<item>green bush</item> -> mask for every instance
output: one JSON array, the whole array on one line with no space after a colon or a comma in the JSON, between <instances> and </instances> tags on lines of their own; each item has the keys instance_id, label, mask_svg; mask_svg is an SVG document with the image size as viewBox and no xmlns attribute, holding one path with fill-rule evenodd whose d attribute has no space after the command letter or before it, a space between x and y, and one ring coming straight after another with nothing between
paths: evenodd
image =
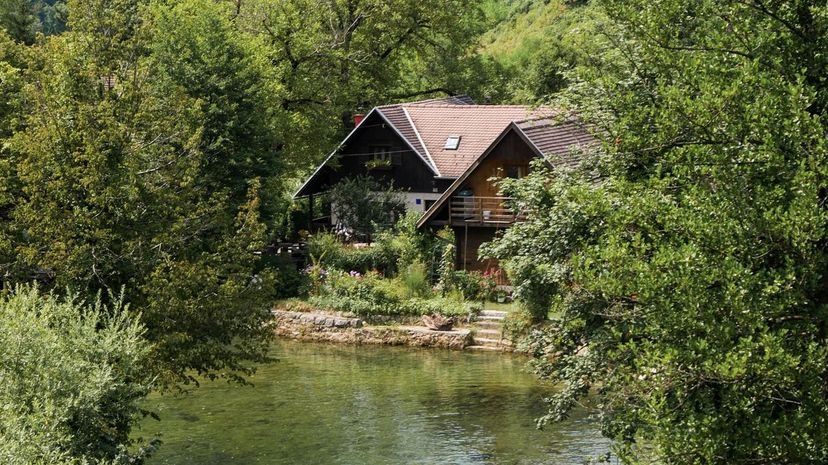
<instances>
[{"instance_id":1,"label":"green bush","mask_svg":"<svg viewBox=\"0 0 828 465\"><path fill-rule=\"evenodd\" d=\"M281 255L264 255L260 264L261 269L275 270L274 276L276 281L273 284L274 293L273 297L276 299L285 299L307 295L310 286L308 274L298 270L295 263L286 257Z\"/></svg>"},{"instance_id":2,"label":"green bush","mask_svg":"<svg viewBox=\"0 0 828 465\"><path fill-rule=\"evenodd\" d=\"M369 246L359 248L341 243L333 234L326 232L314 234L309 240L309 253L313 259L318 261L323 268L364 273L375 270L387 275L393 275L397 270L397 264L399 256L399 251L396 246L393 235L386 233L379 234L376 241Z\"/></svg>"},{"instance_id":3,"label":"green bush","mask_svg":"<svg viewBox=\"0 0 828 465\"><path fill-rule=\"evenodd\" d=\"M142 417L140 403L150 391L151 381L146 368L151 346L144 340L144 328L132 319L120 304L105 309L100 303L86 305L72 297L63 299L50 294L41 296L36 287L18 287L14 295L0 300L0 463L11 465L105 463L139 463L146 449L136 455L128 451L136 445L130 438L130 429Z\"/></svg>"},{"instance_id":4,"label":"green bush","mask_svg":"<svg viewBox=\"0 0 828 465\"><path fill-rule=\"evenodd\" d=\"M525 310L509 312L504 319L503 324L503 335L513 342L517 342L521 339L526 337L534 326L533 315Z\"/></svg>"},{"instance_id":5,"label":"green bush","mask_svg":"<svg viewBox=\"0 0 828 465\"><path fill-rule=\"evenodd\" d=\"M428 279L426 267L422 262L414 262L407 266L400 274L400 280L405 286L407 297L428 297L431 293L431 287Z\"/></svg>"},{"instance_id":6,"label":"green bush","mask_svg":"<svg viewBox=\"0 0 828 465\"><path fill-rule=\"evenodd\" d=\"M335 271L328 274L320 295L312 296L309 301L315 307L344 312L349 312L365 317L381 315L414 316L429 314L440 314L448 316L466 316L480 310L479 304L473 304L454 299L438 298L411 297L404 283L399 279L385 279L376 273L360 274L356 272L345 273L340 271Z\"/></svg>"},{"instance_id":7,"label":"green bush","mask_svg":"<svg viewBox=\"0 0 828 465\"><path fill-rule=\"evenodd\" d=\"M420 262L425 264L430 268L428 265L436 261L434 255L434 237L430 234L421 232L417 229L416 225L423 213L417 212L409 212L399 219L395 227L394 235L392 240L398 255L397 269L403 270L413 263ZM429 269L429 279L432 271Z\"/></svg>"},{"instance_id":8,"label":"green bush","mask_svg":"<svg viewBox=\"0 0 828 465\"><path fill-rule=\"evenodd\" d=\"M495 295L496 283L492 276L488 275L484 275L475 271L470 271L460 270L455 272L454 281L463 298L467 300L483 302L494 299Z\"/></svg>"},{"instance_id":9,"label":"green bush","mask_svg":"<svg viewBox=\"0 0 828 465\"><path fill-rule=\"evenodd\" d=\"M322 231L311 235L308 239L308 252L312 259L320 261L323 264L328 264L337 260L344 246L336 237L333 233Z\"/></svg>"}]
</instances>

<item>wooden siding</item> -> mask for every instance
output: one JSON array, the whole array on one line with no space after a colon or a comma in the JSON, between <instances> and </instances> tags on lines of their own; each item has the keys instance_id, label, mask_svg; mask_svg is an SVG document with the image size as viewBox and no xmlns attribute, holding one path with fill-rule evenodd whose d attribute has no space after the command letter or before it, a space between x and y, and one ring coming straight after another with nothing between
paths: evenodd
<instances>
[{"instance_id":1,"label":"wooden siding","mask_svg":"<svg viewBox=\"0 0 828 465\"><path fill-rule=\"evenodd\" d=\"M471 190L474 196L483 197L494 197L498 195L498 190L494 182L489 179L493 177L505 177L507 170L511 167L521 169L524 176L528 173L530 161L535 157L535 153L518 134L511 130L492 151L486 159L472 172L458 191Z\"/></svg>"},{"instance_id":2,"label":"wooden siding","mask_svg":"<svg viewBox=\"0 0 828 465\"><path fill-rule=\"evenodd\" d=\"M312 192L323 192L343 179L363 175L368 175L384 183L393 183L395 188L416 192L443 193L450 184L451 180L435 179L434 174L418 154L413 151L406 143L376 112L362 123L362 128L357 131L335 157L322 169L310 188ZM365 164L374 158L372 152L375 147L386 147L390 153L392 163L390 167L384 167L376 169L368 169Z\"/></svg>"},{"instance_id":3,"label":"wooden siding","mask_svg":"<svg viewBox=\"0 0 828 465\"><path fill-rule=\"evenodd\" d=\"M463 227L453 227L457 245L456 264L456 268L460 270L476 271L482 273L499 269L499 265L497 261L493 259L481 260L479 257L479 248L483 243L492 241L499 230L495 228Z\"/></svg>"}]
</instances>

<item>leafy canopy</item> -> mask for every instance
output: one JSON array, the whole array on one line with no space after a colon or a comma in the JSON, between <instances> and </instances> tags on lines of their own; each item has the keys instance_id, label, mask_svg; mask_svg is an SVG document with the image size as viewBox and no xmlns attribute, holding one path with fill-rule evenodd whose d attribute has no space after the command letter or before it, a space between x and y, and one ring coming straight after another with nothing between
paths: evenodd
<instances>
[{"instance_id":1,"label":"leafy canopy","mask_svg":"<svg viewBox=\"0 0 828 465\"><path fill-rule=\"evenodd\" d=\"M2 223L4 284L36 280L60 290L69 286L87 295L126 288L125 299L140 312L162 381L192 381L194 374L231 377L265 356L268 340L266 303L270 294L270 272L262 269L256 252L263 250L268 233L262 215L273 207L272 196L261 194L263 186L277 191L282 167L278 148L281 120L271 99L277 92L256 38L234 31L227 4L198 0L168 4L161 2L77 0L70 2L70 32L48 38L25 52L29 59L17 69L12 59L0 69L20 78L1 88L17 98L5 125L11 130L3 144L2 210L7 220Z\"/></svg>"},{"instance_id":2,"label":"leafy canopy","mask_svg":"<svg viewBox=\"0 0 828 465\"><path fill-rule=\"evenodd\" d=\"M629 463L824 463L828 458L826 367L828 323L828 223L827 58L828 10L823 2L801 0L788 2L695 0L623 1L607 0L599 3L614 24L605 31L614 47L601 56L600 66L580 68L577 80L559 100L596 127L605 144L579 172L556 172L552 182L543 170L505 188L530 215L529 222L511 228L489 251L506 263L522 297L540 315L555 314L546 332L536 334L534 345L538 373L563 383L547 419L561 418L594 387L605 434L618 440L616 452Z\"/></svg>"}]
</instances>

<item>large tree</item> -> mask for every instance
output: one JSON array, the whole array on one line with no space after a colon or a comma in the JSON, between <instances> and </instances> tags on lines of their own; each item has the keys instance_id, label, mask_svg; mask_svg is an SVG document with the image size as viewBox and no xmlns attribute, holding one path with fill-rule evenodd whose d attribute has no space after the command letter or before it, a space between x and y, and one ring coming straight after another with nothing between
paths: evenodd
<instances>
[{"instance_id":1,"label":"large tree","mask_svg":"<svg viewBox=\"0 0 828 465\"><path fill-rule=\"evenodd\" d=\"M264 206L260 186L275 183L280 172L279 129L269 64L262 60L257 39L234 30L228 5L205 0L193 0L174 4L124 1L77 0L70 2L70 32L51 37L29 51L32 58L24 71L16 131L4 144L4 190L6 273L4 284L35 279L61 290L67 286L84 293L117 293L125 287L127 300L142 316L162 381L188 381L194 373L233 376L264 356L268 339L266 303L270 273L261 269L257 252L263 248L267 232L260 216Z\"/></svg>"},{"instance_id":2,"label":"large tree","mask_svg":"<svg viewBox=\"0 0 828 465\"><path fill-rule=\"evenodd\" d=\"M533 340L540 374L562 382L564 389L554 399L550 418L560 418L594 387L605 434L618 440L618 453L628 461L650 463L824 463L828 458L828 297L828 140L828 65L828 9L824 1L606 0L600 4L617 25L608 37L616 45L600 67L586 69L563 101L594 126L605 144L580 172L556 174L554 182L542 171L506 188L529 213L529 222L512 228L490 251L505 260L522 295L540 315L553 314L550 329Z\"/></svg>"},{"instance_id":3,"label":"large tree","mask_svg":"<svg viewBox=\"0 0 828 465\"><path fill-rule=\"evenodd\" d=\"M497 90L489 86L487 80L493 77L492 65L474 52L480 35L487 25L478 0L338 0L330 1L308 0L246 0L233 2L237 9L236 23L239 28L259 35L267 44L272 62L284 92L280 97L280 106L291 114L291 130L286 136L286 148L306 160L309 154L317 158L324 155L352 126L351 115L355 112L369 110L373 105L438 95L471 93L480 100Z\"/></svg>"}]
</instances>

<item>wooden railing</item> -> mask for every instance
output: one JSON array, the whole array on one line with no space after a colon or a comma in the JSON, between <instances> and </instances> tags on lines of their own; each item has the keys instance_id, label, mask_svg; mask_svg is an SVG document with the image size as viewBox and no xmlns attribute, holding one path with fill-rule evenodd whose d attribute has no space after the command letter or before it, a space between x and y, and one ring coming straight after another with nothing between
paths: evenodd
<instances>
[{"instance_id":1,"label":"wooden railing","mask_svg":"<svg viewBox=\"0 0 828 465\"><path fill-rule=\"evenodd\" d=\"M501 225L507 225L525 219L524 214L513 212L505 203L510 199L506 197L496 197L456 196L451 198L450 203L450 219L452 224Z\"/></svg>"}]
</instances>

